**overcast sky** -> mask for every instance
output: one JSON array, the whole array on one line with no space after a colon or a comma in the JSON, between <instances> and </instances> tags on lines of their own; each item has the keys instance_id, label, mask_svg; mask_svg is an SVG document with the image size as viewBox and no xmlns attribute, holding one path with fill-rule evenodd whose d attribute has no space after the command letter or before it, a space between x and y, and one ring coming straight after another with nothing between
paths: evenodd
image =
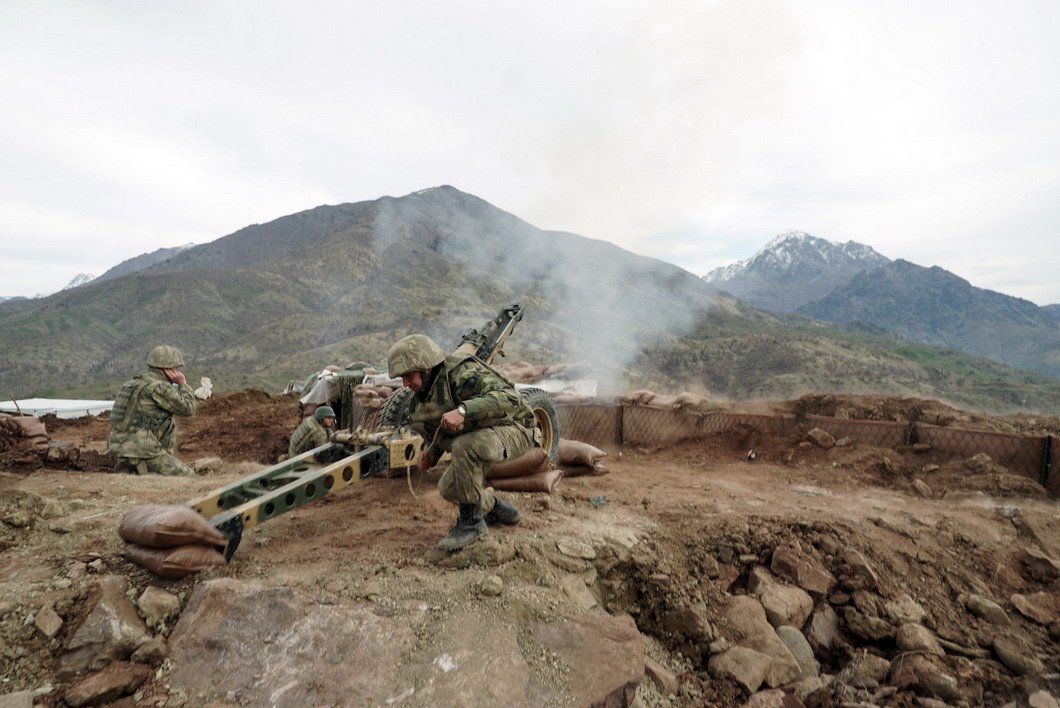
<instances>
[{"instance_id":1,"label":"overcast sky","mask_svg":"<svg viewBox=\"0 0 1060 708\"><path fill-rule=\"evenodd\" d=\"M946 268L976 284L1043 304L1060 302L1060 2L878 2L578 2L140 2L0 0L0 296L58 290L78 273L99 274L124 259L165 246L208 242L243 227L322 204L358 201L450 183L544 228L572 231L678 264L698 274L750 256L779 232L797 228L834 241L859 240L888 256Z\"/></svg>"}]
</instances>

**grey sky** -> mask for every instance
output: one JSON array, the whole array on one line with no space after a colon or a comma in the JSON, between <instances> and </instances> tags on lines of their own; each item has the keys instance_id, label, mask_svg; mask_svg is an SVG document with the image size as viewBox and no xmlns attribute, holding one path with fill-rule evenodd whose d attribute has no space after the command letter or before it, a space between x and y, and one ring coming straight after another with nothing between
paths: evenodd
<instances>
[{"instance_id":1,"label":"grey sky","mask_svg":"<svg viewBox=\"0 0 1060 708\"><path fill-rule=\"evenodd\" d=\"M750 256L777 233L796 228L836 241L857 240L892 258L945 267L975 284L1045 304L1060 302L1060 41L1060 3L1054 2L540 2L354 3L1 1L0 6L0 295L30 294L58 289L79 272L101 273L118 261L165 246L210 241L244 226L322 204L356 201L450 183L542 227L576 232L676 263L697 273Z\"/></svg>"}]
</instances>

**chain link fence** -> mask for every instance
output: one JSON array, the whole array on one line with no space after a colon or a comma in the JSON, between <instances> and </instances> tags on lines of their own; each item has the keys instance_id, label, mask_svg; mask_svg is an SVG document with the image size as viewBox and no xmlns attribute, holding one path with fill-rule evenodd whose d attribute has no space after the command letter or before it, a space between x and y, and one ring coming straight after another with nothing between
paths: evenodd
<instances>
[{"instance_id":1,"label":"chain link fence","mask_svg":"<svg viewBox=\"0 0 1060 708\"><path fill-rule=\"evenodd\" d=\"M1043 455L1043 447L1048 438L1034 437L1011 434L968 430L924 424L916 424L915 429L917 441L930 444L934 448L947 453L967 458L984 452L994 461L1011 470L1031 475L1037 478L1042 469Z\"/></svg>"},{"instance_id":2,"label":"chain link fence","mask_svg":"<svg viewBox=\"0 0 1060 708\"><path fill-rule=\"evenodd\" d=\"M813 415L807 415L806 420L810 428L818 427L826 431L838 440L845 437L854 442L867 445L894 448L908 443L910 438L910 424L897 422L835 418Z\"/></svg>"}]
</instances>

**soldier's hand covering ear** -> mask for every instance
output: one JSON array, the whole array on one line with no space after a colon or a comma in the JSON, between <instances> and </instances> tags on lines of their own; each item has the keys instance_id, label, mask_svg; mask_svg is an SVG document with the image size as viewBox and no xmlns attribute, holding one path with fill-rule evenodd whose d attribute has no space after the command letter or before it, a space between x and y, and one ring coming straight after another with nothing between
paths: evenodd
<instances>
[{"instance_id":1,"label":"soldier's hand covering ear","mask_svg":"<svg viewBox=\"0 0 1060 708\"><path fill-rule=\"evenodd\" d=\"M168 368L162 370L168 380L179 385L182 385L186 383L186 379L185 374L178 369Z\"/></svg>"}]
</instances>

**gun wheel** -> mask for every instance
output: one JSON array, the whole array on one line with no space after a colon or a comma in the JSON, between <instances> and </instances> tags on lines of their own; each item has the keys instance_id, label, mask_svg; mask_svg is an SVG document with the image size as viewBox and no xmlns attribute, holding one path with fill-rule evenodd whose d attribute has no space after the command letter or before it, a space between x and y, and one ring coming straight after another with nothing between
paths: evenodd
<instances>
[{"instance_id":1,"label":"gun wheel","mask_svg":"<svg viewBox=\"0 0 1060 708\"><path fill-rule=\"evenodd\" d=\"M385 427L396 428L409 422L410 418L410 404L414 393L411 389L404 387L394 391L391 395L387 397L379 411L376 420L376 427L381 428Z\"/></svg>"},{"instance_id":2,"label":"gun wheel","mask_svg":"<svg viewBox=\"0 0 1060 708\"><path fill-rule=\"evenodd\" d=\"M537 426L542 431L542 448L546 450L551 461L555 463L558 456L560 434L559 429L558 417L554 403L548 393L541 389L535 388L525 388L520 391L523 398L533 411Z\"/></svg>"}]
</instances>

